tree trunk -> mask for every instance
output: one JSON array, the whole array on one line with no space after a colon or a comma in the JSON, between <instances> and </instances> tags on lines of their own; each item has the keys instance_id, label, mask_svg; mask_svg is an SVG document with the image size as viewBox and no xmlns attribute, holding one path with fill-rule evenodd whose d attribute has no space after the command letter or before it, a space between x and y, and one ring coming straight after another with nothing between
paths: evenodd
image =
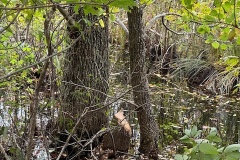
<instances>
[{"instance_id":1,"label":"tree trunk","mask_svg":"<svg viewBox=\"0 0 240 160\"><path fill-rule=\"evenodd\" d=\"M128 14L129 36L129 46L130 62L131 84L133 88L133 95L135 104L139 107L137 108L138 114L137 114L140 127L140 145L139 150L140 152L150 156L154 156L152 154L157 152L158 148L157 144L159 135L159 128L154 118L151 114L152 110L150 101L149 90L148 82L146 73L145 56L146 58L144 47L143 29L142 18L143 12L141 8L134 7Z\"/></svg>"},{"instance_id":2,"label":"tree trunk","mask_svg":"<svg viewBox=\"0 0 240 160\"><path fill-rule=\"evenodd\" d=\"M108 120L105 114L105 109L98 109L104 106L104 104L108 90L109 65L108 54L108 17L105 16L99 17L91 15L84 15L83 9L79 9L78 14L75 14L72 6L69 10L70 16L77 22L78 28L75 26L68 26L68 32L70 41L75 41L80 35L80 38L68 51L65 55L64 60L63 74L61 90L61 111L60 126L61 130L65 130L71 131L77 120L87 108L89 112L82 118L81 122L76 131L77 134L82 136L82 138L89 138L94 135L107 124ZM103 27L98 23L101 17L105 25ZM92 23L91 24L87 24L86 20Z\"/></svg>"}]
</instances>

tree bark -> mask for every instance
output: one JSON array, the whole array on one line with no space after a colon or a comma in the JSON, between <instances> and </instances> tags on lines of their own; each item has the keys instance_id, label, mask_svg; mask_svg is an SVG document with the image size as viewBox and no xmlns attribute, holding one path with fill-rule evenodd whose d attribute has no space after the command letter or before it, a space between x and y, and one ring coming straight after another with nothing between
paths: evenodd
<instances>
[{"instance_id":1,"label":"tree bark","mask_svg":"<svg viewBox=\"0 0 240 160\"><path fill-rule=\"evenodd\" d=\"M78 27L69 24L68 29L68 35L71 41L76 40L79 36L79 40L69 49L64 58L63 75L61 89L61 111L60 126L61 130L66 130L70 131L73 127L77 120L82 115L84 110L88 107L88 113L83 118L76 132L79 135L85 135L81 138L89 138L95 134L107 124L108 120L105 114L105 109L98 109L104 106L104 104L108 90L109 65L108 54L108 17L106 16L99 17L91 15L84 15L83 9L79 9L78 14L75 14L72 6L69 10L70 15L77 23ZM100 17L104 23L104 28L99 23ZM87 23L88 20L91 24Z\"/></svg>"},{"instance_id":2,"label":"tree bark","mask_svg":"<svg viewBox=\"0 0 240 160\"><path fill-rule=\"evenodd\" d=\"M139 151L147 155L152 156L153 152L158 152L158 147L157 143L159 138L159 127L155 121L155 120L151 113L152 111L152 107L150 102L149 89L146 71L145 59L146 55L144 47L143 29L142 18L143 13L142 9L137 7L133 7L128 14L129 36L129 46L130 62L130 66L131 84L133 88L133 95L135 104L139 107L137 109L138 113L137 114L140 127L140 144Z\"/></svg>"}]
</instances>

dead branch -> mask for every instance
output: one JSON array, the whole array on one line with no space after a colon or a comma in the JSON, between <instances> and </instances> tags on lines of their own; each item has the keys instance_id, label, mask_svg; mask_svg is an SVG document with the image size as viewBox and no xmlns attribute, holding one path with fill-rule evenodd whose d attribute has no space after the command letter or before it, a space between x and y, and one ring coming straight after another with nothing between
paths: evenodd
<instances>
[{"instance_id":1,"label":"dead branch","mask_svg":"<svg viewBox=\"0 0 240 160\"><path fill-rule=\"evenodd\" d=\"M57 3L51 2L55 4L55 5L59 11L71 26L74 26L75 22L71 17L72 16L69 16L67 12Z\"/></svg>"},{"instance_id":2,"label":"dead branch","mask_svg":"<svg viewBox=\"0 0 240 160\"><path fill-rule=\"evenodd\" d=\"M179 14L175 13L163 13L161 14L160 14L152 18L145 27L144 31L145 30L146 30L150 29L157 19L158 20L160 18L170 15L175 15L176 16L183 17Z\"/></svg>"},{"instance_id":3,"label":"dead branch","mask_svg":"<svg viewBox=\"0 0 240 160\"><path fill-rule=\"evenodd\" d=\"M96 133L92 138L83 145L83 148L87 147L87 146L93 142L96 138L102 135L107 132L108 132L109 129L105 129L107 130L101 130ZM79 152L70 159L71 160L72 160L83 152L84 151L81 151Z\"/></svg>"},{"instance_id":4,"label":"dead branch","mask_svg":"<svg viewBox=\"0 0 240 160\"><path fill-rule=\"evenodd\" d=\"M115 21L118 25L119 23L119 25L125 32L127 36L129 35L129 31L128 30L124 23L118 18L117 17Z\"/></svg>"},{"instance_id":5,"label":"dead branch","mask_svg":"<svg viewBox=\"0 0 240 160\"><path fill-rule=\"evenodd\" d=\"M1 143L0 144L0 151L3 153L6 160L11 160L11 159L7 154L5 151L5 150Z\"/></svg>"},{"instance_id":6,"label":"dead branch","mask_svg":"<svg viewBox=\"0 0 240 160\"><path fill-rule=\"evenodd\" d=\"M36 124L36 119L37 111L39 100L39 95L40 89L43 84L44 80L49 64L49 60L46 60L44 64L43 69L40 74L40 77L36 86L33 102L30 105L30 111L31 117L30 115L29 133L29 139L26 156L26 160L29 160L31 157L34 139L34 135ZM55 10L52 9L46 16L46 18L44 24L44 32L46 39L48 51L48 56L51 56L53 53L51 38L50 33L50 26L51 20L55 11Z\"/></svg>"},{"instance_id":7,"label":"dead branch","mask_svg":"<svg viewBox=\"0 0 240 160\"><path fill-rule=\"evenodd\" d=\"M186 32L182 32L180 33L173 30L165 24L165 17L169 15L178 16L178 17L182 17L182 15L176 13L172 13L171 12L167 13L163 13L156 16L151 19L146 26L144 30L145 30L146 33L146 30L149 30L155 22L157 20L160 18L161 18L162 23L165 28L171 32L177 35L193 34L195 34L195 32L189 32L191 33ZM201 23L194 21L190 21L190 22L198 24L202 24Z\"/></svg>"}]
</instances>

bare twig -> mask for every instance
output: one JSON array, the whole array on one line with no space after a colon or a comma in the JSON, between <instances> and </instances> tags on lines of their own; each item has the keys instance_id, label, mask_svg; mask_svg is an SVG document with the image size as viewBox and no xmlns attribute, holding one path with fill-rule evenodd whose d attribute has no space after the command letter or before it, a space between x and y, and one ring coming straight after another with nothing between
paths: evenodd
<instances>
[{"instance_id":1,"label":"bare twig","mask_svg":"<svg viewBox=\"0 0 240 160\"><path fill-rule=\"evenodd\" d=\"M3 28L1 28L0 33L1 34L11 26L17 18L21 11L21 8L23 8L24 6L28 1L29 0L25 0L22 5L22 7L20 8L14 8L18 11L12 20L8 25Z\"/></svg>"},{"instance_id":2,"label":"bare twig","mask_svg":"<svg viewBox=\"0 0 240 160\"><path fill-rule=\"evenodd\" d=\"M189 33L185 32L179 33L173 30L166 25L164 21L165 16L171 15L175 16L182 17L180 14L174 13L164 13L160 14L151 19L146 26L144 30L146 31L147 29L148 31L157 19L161 18L163 26L168 30L173 33L178 35L193 34L195 33L193 32L194 33ZM197 22L196 22L194 23L199 23Z\"/></svg>"},{"instance_id":3,"label":"bare twig","mask_svg":"<svg viewBox=\"0 0 240 160\"><path fill-rule=\"evenodd\" d=\"M103 107L98 108L91 110L91 112L95 112L111 105L116 102L116 101L121 100L130 104L134 106L135 106L135 110L128 114L134 113L132 112L136 111L138 108L143 107L135 104L136 103L134 103L128 100L123 98L124 96L133 90L133 88L140 86L138 85L137 85L133 87L132 87L128 90L121 94L120 96L114 97L100 91L86 86L70 82L62 81L62 83L66 83L80 87L94 91L104 94L109 98L114 100L107 103L108 104L103 104L101 103L90 106L88 107L90 108L97 107L95 106L103 105Z\"/></svg>"},{"instance_id":4,"label":"bare twig","mask_svg":"<svg viewBox=\"0 0 240 160\"><path fill-rule=\"evenodd\" d=\"M104 133L108 131L109 130L101 130L97 132L89 141L84 144L83 148L84 148L93 142L94 140L95 139L100 136ZM83 152L84 151L81 151L79 152L70 159L71 160L72 160Z\"/></svg>"},{"instance_id":5,"label":"bare twig","mask_svg":"<svg viewBox=\"0 0 240 160\"><path fill-rule=\"evenodd\" d=\"M1 143L0 144L0 151L3 153L6 160L11 160L11 159L7 154L5 151L5 150Z\"/></svg>"},{"instance_id":6,"label":"bare twig","mask_svg":"<svg viewBox=\"0 0 240 160\"><path fill-rule=\"evenodd\" d=\"M165 16L162 16L162 23L165 28L171 32L177 35L185 35L187 33L185 32L179 33L173 30L166 25L164 19ZM188 32L188 34L189 34L189 33Z\"/></svg>"},{"instance_id":7,"label":"bare twig","mask_svg":"<svg viewBox=\"0 0 240 160\"><path fill-rule=\"evenodd\" d=\"M53 57L66 51L74 45L81 37L81 34L78 38L73 41L73 43L72 43L67 47L61 51L48 56L37 62L27 66L23 67L20 69L16 71L12 72L9 73L5 75L0 77L0 82L2 79L6 79L14 75L27 69L35 66Z\"/></svg>"},{"instance_id":8,"label":"bare twig","mask_svg":"<svg viewBox=\"0 0 240 160\"><path fill-rule=\"evenodd\" d=\"M156 20L162 17L170 15L173 15L181 17L181 15L176 13L164 13L160 14L152 18L145 27L145 31L146 30L150 29Z\"/></svg>"},{"instance_id":9,"label":"bare twig","mask_svg":"<svg viewBox=\"0 0 240 160\"><path fill-rule=\"evenodd\" d=\"M45 8L54 7L58 4L46 4L42 5L35 5L18 8L14 7L0 7L0 10L23 10L32 9ZM60 3L57 5L63 6L67 6L71 4L73 5L76 4L74 5L79 4L87 5L96 6L101 6L103 7L108 5L110 3L106 4L102 4L90 2L70 2L68 3Z\"/></svg>"},{"instance_id":10,"label":"bare twig","mask_svg":"<svg viewBox=\"0 0 240 160\"><path fill-rule=\"evenodd\" d=\"M83 112L82 114L76 123L72 130L65 143L62 149L61 150L61 151L58 156L56 160L59 160L61 158L61 154L62 155L70 140L70 139L73 135L76 129L81 121L85 114L87 114L88 110L88 107L86 107Z\"/></svg>"},{"instance_id":11,"label":"bare twig","mask_svg":"<svg viewBox=\"0 0 240 160\"><path fill-rule=\"evenodd\" d=\"M62 6L57 3L54 3L52 0L52 4L53 2L59 11L67 21L70 25L74 26L75 22L71 17L72 16L69 16L67 12L61 7Z\"/></svg>"}]
</instances>

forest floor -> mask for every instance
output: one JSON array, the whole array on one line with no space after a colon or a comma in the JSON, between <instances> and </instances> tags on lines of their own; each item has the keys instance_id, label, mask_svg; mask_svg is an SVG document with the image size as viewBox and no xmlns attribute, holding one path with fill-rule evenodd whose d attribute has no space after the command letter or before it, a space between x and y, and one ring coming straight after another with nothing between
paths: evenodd
<instances>
[{"instance_id":1,"label":"forest floor","mask_svg":"<svg viewBox=\"0 0 240 160\"><path fill-rule=\"evenodd\" d=\"M37 116L37 122L38 132L35 136L35 140L34 138L35 143L33 151L32 159L37 160L57 159L59 152L56 152L54 148L49 148L49 144L52 142L47 138L49 137L44 136L43 132L46 131L46 126L50 118L46 115L42 114ZM128 153L119 152L115 152L115 154L113 150L103 150L100 145L93 149L91 152L92 159L98 159L103 160L112 158L121 160L128 159L136 159L143 160L148 159L147 156L138 153L137 149L139 145L139 136L133 135L130 146L131 146ZM12 145L7 143L10 141L10 137L15 133L10 133L9 129L10 130L13 129L13 122L12 118L14 117L13 112L9 110L11 108L8 106L4 106L2 101L0 104L0 109L1 113L0 118L0 127L3 129L8 129L8 131L7 131L0 136L1 142L5 142L2 144L6 144L10 145L6 147L9 149ZM173 159L170 157L173 157L176 152L176 148L173 144L173 146L168 146L163 149L158 155L158 159ZM19 122L24 123L25 110L21 108L17 111L16 115ZM68 155L64 152L61 157L64 159L64 157Z\"/></svg>"}]
</instances>

